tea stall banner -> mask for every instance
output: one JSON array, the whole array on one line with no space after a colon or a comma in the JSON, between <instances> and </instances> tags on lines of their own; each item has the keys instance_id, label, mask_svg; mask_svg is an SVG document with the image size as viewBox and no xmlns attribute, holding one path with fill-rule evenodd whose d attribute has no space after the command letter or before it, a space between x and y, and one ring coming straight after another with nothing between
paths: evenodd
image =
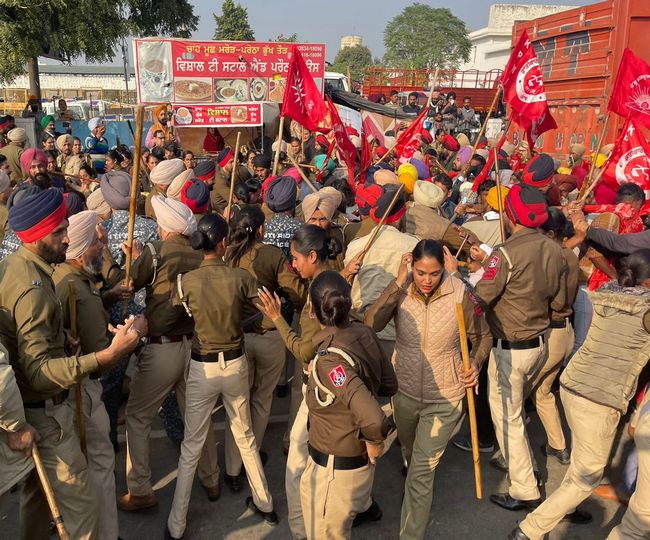
<instances>
[{"instance_id":1,"label":"tea stall banner","mask_svg":"<svg viewBox=\"0 0 650 540\"><path fill-rule=\"evenodd\" d=\"M197 104L173 104L174 124L179 127L218 127L229 126L250 127L262 125L262 103L244 103L240 104L227 103L201 105Z\"/></svg>"}]
</instances>

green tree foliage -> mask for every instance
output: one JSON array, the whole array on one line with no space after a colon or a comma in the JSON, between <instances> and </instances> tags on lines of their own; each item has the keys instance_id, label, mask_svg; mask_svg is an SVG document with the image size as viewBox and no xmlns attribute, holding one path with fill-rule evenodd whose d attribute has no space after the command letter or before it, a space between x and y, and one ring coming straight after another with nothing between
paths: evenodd
<instances>
[{"instance_id":1,"label":"green tree foliage","mask_svg":"<svg viewBox=\"0 0 650 540\"><path fill-rule=\"evenodd\" d=\"M254 34L249 24L247 8L242 7L239 3L235 4L233 0L225 0L222 5L222 15L220 16L213 14L216 26L213 38L215 40L230 40L253 41L255 40Z\"/></svg>"},{"instance_id":2,"label":"green tree foliage","mask_svg":"<svg viewBox=\"0 0 650 540\"><path fill-rule=\"evenodd\" d=\"M91 2L74 0L0 0L0 82L9 82L26 71L26 64L29 58L45 55L55 55L69 62L83 55L88 62L104 62L112 60L121 39L130 36L160 36L189 37L197 27L198 19L194 14L192 5L186 0L158 0L154 2L147 0L95 0Z\"/></svg>"},{"instance_id":3,"label":"green tree foliage","mask_svg":"<svg viewBox=\"0 0 650 540\"><path fill-rule=\"evenodd\" d=\"M406 8L389 22L384 31L384 42L386 49L383 62L389 66L412 68L426 68L457 69L461 62L469 59L471 45L464 22L455 16L446 8L435 8L419 3L414 3Z\"/></svg>"},{"instance_id":4,"label":"green tree foliage","mask_svg":"<svg viewBox=\"0 0 650 540\"><path fill-rule=\"evenodd\" d=\"M346 74L348 65L349 65L352 79L359 80L363 77L363 73L365 69L373 64L372 54L369 48L363 45L357 45L355 46L342 48L337 54L331 66L330 70Z\"/></svg>"},{"instance_id":5,"label":"green tree foliage","mask_svg":"<svg viewBox=\"0 0 650 540\"><path fill-rule=\"evenodd\" d=\"M266 41L273 42L286 42L295 43L299 42L298 38L297 33L294 33L286 37L284 34L280 34L275 38L270 38Z\"/></svg>"}]
</instances>

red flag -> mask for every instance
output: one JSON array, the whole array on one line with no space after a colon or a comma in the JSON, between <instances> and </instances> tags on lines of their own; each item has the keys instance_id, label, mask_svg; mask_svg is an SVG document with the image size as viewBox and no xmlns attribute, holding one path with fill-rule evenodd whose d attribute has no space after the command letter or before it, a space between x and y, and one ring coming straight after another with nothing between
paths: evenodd
<instances>
[{"instance_id":1,"label":"red flag","mask_svg":"<svg viewBox=\"0 0 650 540\"><path fill-rule=\"evenodd\" d=\"M472 186L472 191L477 192L480 185L484 182L491 170L494 164L495 154L494 149L491 149L488 156L486 163L480 173L476 177ZM503 134L496 147L496 153L498 154L506 140L506 134Z\"/></svg>"},{"instance_id":2,"label":"red flag","mask_svg":"<svg viewBox=\"0 0 650 540\"><path fill-rule=\"evenodd\" d=\"M607 161L603 166L604 170L602 178L612 189L616 190L621 184L631 182L638 184L649 197L650 193L650 146L641 132L639 127L635 120L630 115Z\"/></svg>"},{"instance_id":3,"label":"red flag","mask_svg":"<svg viewBox=\"0 0 650 540\"><path fill-rule=\"evenodd\" d=\"M289 65L284 94L281 114L289 117L311 131L327 132L331 130L326 125L327 108L320 91L310 73L298 48L294 45Z\"/></svg>"},{"instance_id":4,"label":"red flag","mask_svg":"<svg viewBox=\"0 0 650 540\"><path fill-rule=\"evenodd\" d=\"M511 118L526 131L527 138L531 148L541 134L551 129L555 129L557 125L548 108L548 104L544 88L542 72L532 44L524 30L514 48L503 75L502 80L504 100L509 104L512 110Z\"/></svg>"},{"instance_id":5,"label":"red flag","mask_svg":"<svg viewBox=\"0 0 650 540\"><path fill-rule=\"evenodd\" d=\"M345 127L342 122L336 107L329 97L327 97L327 103L330 113L331 123L338 149L338 154L342 161L345 162L349 169L354 169L357 157L357 151L355 146L350 140Z\"/></svg>"},{"instance_id":6,"label":"red flag","mask_svg":"<svg viewBox=\"0 0 650 540\"><path fill-rule=\"evenodd\" d=\"M362 136L362 147L360 165L359 180L360 184L365 182L365 173L372 164L372 150L368 141L367 135L363 131Z\"/></svg>"},{"instance_id":7,"label":"red flag","mask_svg":"<svg viewBox=\"0 0 650 540\"><path fill-rule=\"evenodd\" d=\"M324 159L323 165L321 169L317 171L316 178L316 182L320 183L329 162L334 149L336 143L335 140L332 140L329 145L325 160Z\"/></svg>"},{"instance_id":8,"label":"red flag","mask_svg":"<svg viewBox=\"0 0 650 540\"><path fill-rule=\"evenodd\" d=\"M413 155L418 149L421 143L421 132L423 128L423 123L428 111L428 107L423 107L422 110L418 116L399 136L397 141L396 150L400 162L405 162L411 159Z\"/></svg>"},{"instance_id":9,"label":"red flag","mask_svg":"<svg viewBox=\"0 0 650 540\"><path fill-rule=\"evenodd\" d=\"M623 54L612 90L608 106L608 110L625 117L633 113L637 121L650 128L650 66L643 60L633 54L631 50L626 48Z\"/></svg>"}]
</instances>

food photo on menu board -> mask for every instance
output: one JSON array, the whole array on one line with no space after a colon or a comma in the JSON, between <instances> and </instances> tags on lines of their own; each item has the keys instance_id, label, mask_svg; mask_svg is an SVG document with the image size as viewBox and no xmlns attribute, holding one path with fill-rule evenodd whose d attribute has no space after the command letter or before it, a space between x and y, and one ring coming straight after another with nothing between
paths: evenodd
<instances>
[{"instance_id":1,"label":"food photo on menu board","mask_svg":"<svg viewBox=\"0 0 650 540\"><path fill-rule=\"evenodd\" d=\"M218 104L182 105L174 106L174 123L179 126L191 126L230 125L234 124L245 125L258 125L261 121L261 104L257 103L247 103L238 105L229 103L222 103Z\"/></svg>"}]
</instances>

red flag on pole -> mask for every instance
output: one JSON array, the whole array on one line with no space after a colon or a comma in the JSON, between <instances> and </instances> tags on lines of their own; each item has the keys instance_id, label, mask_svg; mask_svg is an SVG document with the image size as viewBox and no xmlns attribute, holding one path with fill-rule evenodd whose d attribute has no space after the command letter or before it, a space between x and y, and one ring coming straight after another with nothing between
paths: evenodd
<instances>
[{"instance_id":1,"label":"red flag on pole","mask_svg":"<svg viewBox=\"0 0 650 540\"><path fill-rule=\"evenodd\" d=\"M650 128L650 65L626 48L623 54L612 90L608 106L608 110L625 117L633 113L637 121Z\"/></svg>"},{"instance_id":2,"label":"red flag on pole","mask_svg":"<svg viewBox=\"0 0 650 540\"><path fill-rule=\"evenodd\" d=\"M415 120L399 135L395 149L399 157L399 161L403 163L411 159L413 155L418 149L421 143L421 132L423 128L423 123L428 111L428 107L423 107L423 109Z\"/></svg>"},{"instance_id":3,"label":"red flag on pole","mask_svg":"<svg viewBox=\"0 0 650 540\"><path fill-rule=\"evenodd\" d=\"M362 134L362 147L360 163L359 179L359 183L365 183L365 173L372 164L372 150L368 141L368 138L364 131Z\"/></svg>"},{"instance_id":4,"label":"red flag on pole","mask_svg":"<svg viewBox=\"0 0 650 540\"><path fill-rule=\"evenodd\" d=\"M623 129L607 161L603 166L604 170L602 178L612 189L616 190L621 184L632 182L640 186L644 191L646 196L650 196L650 146L643 135L635 119L629 116Z\"/></svg>"},{"instance_id":5,"label":"red flag on pole","mask_svg":"<svg viewBox=\"0 0 650 540\"><path fill-rule=\"evenodd\" d=\"M297 47L294 45L289 65L284 94L281 115L289 117L311 131L327 132L331 130L326 125L327 107L317 86L307 67L303 58Z\"/></svg>"},{"instance_id":6,"label":"red flag on pole","mask_svg":"<svg viewBox=\"0 0 650 540\"><path fill-rule=\"evenodd\" d=\"M320 183L329 162L331 158L336 142L334 139L329 144L327 153L321 169L317 171L316 178L316 182Z\"/></svg>"},{"instance_id":7,"label":"red flag on pole","mask_svg":"<svg viewBox=\"0 0 650 540\"><path fill-rule=\"evenodd\" d=\"M338 149L337 152L341 160L346 163L349 169L354 169L357 157L357 151L355 146L350 140L347 131L340 118L337 108L328 96L327 98L327 104L329 108L332 128Z\"/></svg>"},{"instance_id":8,"label":"red flag on pole","mask_svg":"<svg viewBox=\"0 0 650 540\"><path fill-rule=\"evenodd\" d=\"M531 149L540 135L549 130L555 129L557 125L550 112L544 88L542 72L531 42L527 34L524 30L514 48L503 75L502 80L504 100L509 104L512 110L511 116L514 121L525 130Z\"/></svg>"}]
</instances>

